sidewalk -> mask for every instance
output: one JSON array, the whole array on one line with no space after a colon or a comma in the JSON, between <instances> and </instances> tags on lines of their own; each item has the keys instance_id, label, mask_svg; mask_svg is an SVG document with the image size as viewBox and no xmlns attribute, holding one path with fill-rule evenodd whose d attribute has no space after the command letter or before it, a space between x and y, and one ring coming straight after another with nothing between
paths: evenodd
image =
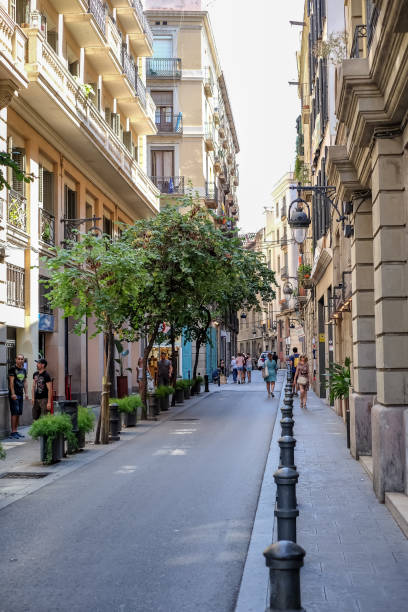
<instances>
[{"instance_id":1,"label":"sidewalk","mask_svg":"<svg viewBox=\"0 0 408 612\"><path fill-rule=\"evenodd\" d=\"M309 612L398 612L407 609L408 579L408 542L386 507L378 502L374 494L371 481L362 466L352 458L346 446L345 428L342 420L312 392L309 392L308 409L301 411L298 398L294 398L294 435L296 439L295 460L299 474L297 493L300 514L297 523L297 541L306 551L305 564L301 571L302 606ZM262 552L276 537L274 510L276 491L273 475L278 467L280 427L279 418L277 418L237 605L236 612L262 612L268 605L268 573Z\"/></svg>"},{"instance_id":2,"label":"sidewalk","mask_svg":"<svg viewBox=\"0 0 408 612\"><path fill-rule=\"evenodd\" d=\"M77 453L70 455L53 465L44 465L40 460L39 440L33 440L28 434L29 426L19 428L19 432L26 437L18 441L7 438L1 440L7 454L5 460L0 460L0 510L12 503L89 463L108 453L113 451L121 445L146 433L163 422L177 415L190 408L217 390L216 385L210 384L210 394L202 391L200 395L175 406L168 411L160 413L157 421L138 420L137 427L122 428L119 441L106 445L97 445L93 444L94 432L87 435L85 449ZM4 475L9 473L17 474L15 478ZM37 475L33 478L26 474Z\"/></svg>"}]
</instances>

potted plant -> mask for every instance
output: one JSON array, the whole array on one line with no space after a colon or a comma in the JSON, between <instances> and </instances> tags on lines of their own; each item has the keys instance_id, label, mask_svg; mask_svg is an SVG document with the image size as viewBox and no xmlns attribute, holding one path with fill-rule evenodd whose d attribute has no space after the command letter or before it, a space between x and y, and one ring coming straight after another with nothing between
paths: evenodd
<instances>
[{"instance_id":1,"label":"potted plant","mask_svg":"<svg viewBox=\"0 0 408 612\"><path fill-rule=\"evenodd\" d=\"M3 447L0 441L0 459L5 459L6 455L6 452Z\"/></svg>"},{"instance_id":2,"label":"potted plant","mask_svg":"<svg viewBox=\"0 0 408 612\"><path fill-rule=\"evenodd\" d=\"M328 372L326 375L326 386L329 390L331 403L334 403L335 398L340 400L340 401L345 403L345 408L343 416L346 420L347 432L347 446L350 447L350 427L349 394L351 383L351 374L350 367L351 361L349 357L347 357L344 362L344 366L334 362L327 368Z\"/></svg>"},{"instance_id":3,"label":"potted plant","mask_svg":"<svg viewBox=\"0 0 408 612\"><path fill-rule=\"evenodd\" d=\"M132 372L131 368L124 368L124 358L129 355L129 349L124 350L122 343L118 340L115 340L115 344L119 357L113 360L119 365L119 369L117 371L117 390L118 398L122 398L128 395L128 379L125 373L127 371Z\"/></svg>"},{"instance_id":4,"label":"potted plant","mask_svg":"<svg viewBox=\"0 0 408 612\"><path fill-rule=\"evenodd\" d=\"M78 408L78 414L77 423L78 431L76 435L77 439L78 448L81 449L85 447L85 438L86 434L93 431L95 419L95 415L90 408L79 405Z\"/></svg>"},{"instance_id":5,"label":"potted plant","mask_svg":"<svg viewBox=\"0 0 408 612\"><path fill-rule=\"evenodd\" d=\"M72 430L72 424L69 414L48 414L41 417L33 423L29 431L29 435L35 439L40 439L40 444L41 460L46 464L54 463L62 458L63 454L63 442L65 437L72 448L76 448L77 442L76 438Z\"/></svg>"},{"instance_id":6,"label":"potted plant","mask_svg":"<svg viewBox=\"0 0 408 612\"><path fill-rule=\"evenodd\" d=\"M175 397L176 403L180 404L184 403L184 388L185 388L183 380L180 379L176 381L175 388Z\"/></svg>"},{"instance_id":7,"label":"potted plant","mask_svg":"<svg viewBox=\"0 0 408 612\"><path fill-rule=\"evenodd\" d=\"M164 385L161 385L155 389L155 395L159 400L160 411L165 411L169 410L169 397L174 391L173 387Z\"/></svg>"},{"instance_id":8,"label":"potted plant","mask_svg":"<svg viewBox=\"0 0 408 612\"><path fill-rule=\"evenodd\" d=\"M188 379L183 379L184 387L184 399L190 399L191 397L191 389L193 382L192 380Z\"/></svg>"},{"instance_id":9,"label":"potted plant","mask_svg":"<svg viewBox=\"0 0 408 612\"><path fill-rule=\"evenodd\" d=\"M198 395L201 391L201 384L203 381L203 377L199 375L193 380L192 390L193 388L194 390L194 394Z\"/></svg>"},{"instance_id":10,"label":"potted plant","mask_svg":"<svg viewBox=\"0 0 408 612\"><path fill-rule=\"evenodd\" d=\"M299 280L308 279L310 278L311 273L312 269L311 265L307 264L300 264L298 268L298 274Z\"/></svg>"},{"instance_id":11,"label":"potted plant","mask_svg":"<svg viewBox=\"0 0 408 612\"><path fill-rule=\"evenodd\" d=\"M137 408L143 405L139 394L135 394L121 398L111 398L110 403L117 404L118 408L120 414L126 414L126 427L132 427L136 426L137 422Z\"/></svg>"}]
</instances>

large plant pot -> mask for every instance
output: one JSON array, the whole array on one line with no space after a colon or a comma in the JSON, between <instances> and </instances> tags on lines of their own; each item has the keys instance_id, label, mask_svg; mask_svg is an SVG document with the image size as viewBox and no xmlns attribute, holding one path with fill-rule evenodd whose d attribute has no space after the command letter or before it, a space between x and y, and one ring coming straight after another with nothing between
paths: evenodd
<instances>
[{"instance_id":1,"label":"large plant pot","mask_svg":"<svg viewBox=\"0 0 408 612\"><path fill-rule=\"evenodd\" d=\"M61 435L57 435L52 442L52 448L51 463L55 463L59 461L64 455L64 437ZM40 436L40 458L43 463L47 463L47 448L48 436Z\"/></svg>"},{"instance_id":2,"label":"large plant pot","mask_svg":"<svg viewBox=\"0 0 408 612\"><path fill-rule=\"evenodd\" d=\"M117 385L117 396L119 399L125 397L129 395L128 390L128 380L127 376L118 376L116 377Z\"/></svg>"},{"instance_id":3,"label":"large plant pot","mask_svg":"<svg viewBox=\"0 0 408 612\"><path fill-rule=\"evenodd\" d=\"M196 395L200 394L201 390L201 383L196 381L193 386L194 390L194 395Z\"/></svg>"},{"instance_id":4,"label":"large plant pot","mask_svg":"<svg viewBox=\"0 0 408 612\"><path fill-rule=\"evenodd\" d=\"M152 394L153 395L148 395L148 400L150 416L157 417L160 413L160 407L159 398Z\"/></svg>"},{"instance_id":5,"label":"large plant pot","mask_svg":"<svg viewBox=\"0 0 408 612\"><path fill-rule=\"evenodd\" d=\"M180 404L184 403L184 390L182 389L176 389L175 392L175 397L176 403Z\"/></svg>"},{"instance_id":6,"label":"large plant pot","mask_svg":"<svg viewBox=\"0 0 408 612\"><path fill-rule=\"evenodd\" d=\"M191 388L189 387L184 389L184 399L190 399L191 397Z\"/></svg>"},{"instance_id":7,"label":"large plant pot","mask_svg":"<svg viewBox=\"0 0 408 612\"><path fill-rule=\"evenodd\" d=\"M168 395L165 396L160 398L160 411L167 411L169 410L170 402L170 396Z\"/></svg>"},{"instance_id":8,"label":"large plant pot","mask_svg":"<svg viewBox=\"0 0 408 612\"><path fill-rule=\"evenodd\" d=\"M134 412L126 414L126 427L135 427L137 423L137 414L135 410Z\"/></svg>"},{"instance_id":9,"label":"large plant pot","mask_svg":"<svg viewBox=\"0 0 408 612\"><path fill-rule=\"evenodd\" d=\"M80 430L76 433L77 442L78 446L78 450L85 448L86 441L85 436L85 432Z\"/></svg>"},{"instance_id":10,"label":"large plant pot","mask_svg":"<svg viewBox=\"0 0 408 612\"><path fill-rule=\"evenodd\" d=\"M110 404L109 409L110 433L110 440L115 441L120 439L119 433L120 429L120 415L117 404Z\"/></svg>"}]
</instances>

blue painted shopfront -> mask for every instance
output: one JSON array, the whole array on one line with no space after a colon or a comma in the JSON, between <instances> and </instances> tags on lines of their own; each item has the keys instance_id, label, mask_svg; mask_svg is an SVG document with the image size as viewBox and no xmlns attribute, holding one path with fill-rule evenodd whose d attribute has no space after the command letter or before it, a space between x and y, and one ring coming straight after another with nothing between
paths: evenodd
<instances>
[{"instance_id":1,"label":"blue painted shopfront","mask_svg":"<svg viewBox=\"0 0 408 612\"><path fill-rule=\"evenodd\" d=\"M185 340L184 334L183 332L182 347L182 375L183 379L192 378L192 342Z\"/></svg>"}]
</instances>

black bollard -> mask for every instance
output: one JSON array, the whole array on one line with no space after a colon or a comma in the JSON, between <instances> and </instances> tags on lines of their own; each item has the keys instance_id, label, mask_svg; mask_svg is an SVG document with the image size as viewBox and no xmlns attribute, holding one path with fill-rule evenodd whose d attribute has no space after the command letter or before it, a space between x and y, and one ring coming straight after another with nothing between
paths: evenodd
<instances>
[{"instance_id":1,"label":"black bollard","mask_svg":"<svg viewBox=\"0 0 408 612\"><path fill-rule=\"evenodd\" d=\"M293 432L294 420L291 418L287 417L280 419L281 427L281 436L293 436Z\"/></svg>"},{"instance_id":2,"label":"black bollard","mask_svg":"<svg viewBox=\"0 0 408 612\"><path fill-rule=\"evenodd\" d=\"M204 375L205 392L209 392L209 377L208 375Z\"/></svg>"},{"instance_id":3,"label":"black bollard","mask_svg":"<svg viewBox=\"0 0 408 612\"><path fill-rule=\"evenodd\" d=\"M296 470L296 466L294 463L294 451L296 444L296 439L290 436L282 436L278 441L280 449L280 462L279 469L283 467L287 467Z\"/></svg>"},{"instance_id":4,"label":"black bollard","mask_svg":"<svg viewBox=\"0 0 408 612\"><path fill-rule=\"evenodd\" d=\"M301 611L305 612L301 605L300 578L300 569L303 565L303 560L306 553L303 548L291 541L282 540L270 545L264 552L265 561L266 565L269 569L270 591L269 607L266 612L285 611Z\"/></svg>"},{"instance_id":5,"label":"black bollard","mask_svg":"<svg viewBox=\"0 0 408 612\"><path fill-rule=\"evenodd\" d=\"M285 395L285 397L283 401L283 403L285 406L289 406L293 408L293 403L294 405L293 399Z\"/></svg>"},{"instance_id":6,"label":"black bollard","mask_svg":"<svg viewBox=\"0 0 408 612\"><path fill-rule=\"evenodd\" d=\"M110 440L115 441L120 440L119 431L119 416L120 418L118 407L119 406L115 403L109 405L110 435Z\"/></svg>"},{"instance_id":7,"label":"black bollard","mask_svg":"<svg viewBox=\"0 0 408 612\"><path fill-rule=\"evenodd\" d=\"M288 418L292 419L293 415L292 408L290 407L286 407L282 406L281 408L282 418Z\"/></svg>"},{"instance_id":8,"label":"black bollard","mask_svg":"<svg viewBox=\"0 0 408 612\"><path fill-rule=\"evenodd\" d=\"M287 467L282 467L274 475L275 482L277 486L277 506L275 510L275 515L277 518L277 540L290 540L296 543L296 519L299 514L297 507L296 496L296 485L299 475L295 470Z\"/></svg>"}]
</instances>

